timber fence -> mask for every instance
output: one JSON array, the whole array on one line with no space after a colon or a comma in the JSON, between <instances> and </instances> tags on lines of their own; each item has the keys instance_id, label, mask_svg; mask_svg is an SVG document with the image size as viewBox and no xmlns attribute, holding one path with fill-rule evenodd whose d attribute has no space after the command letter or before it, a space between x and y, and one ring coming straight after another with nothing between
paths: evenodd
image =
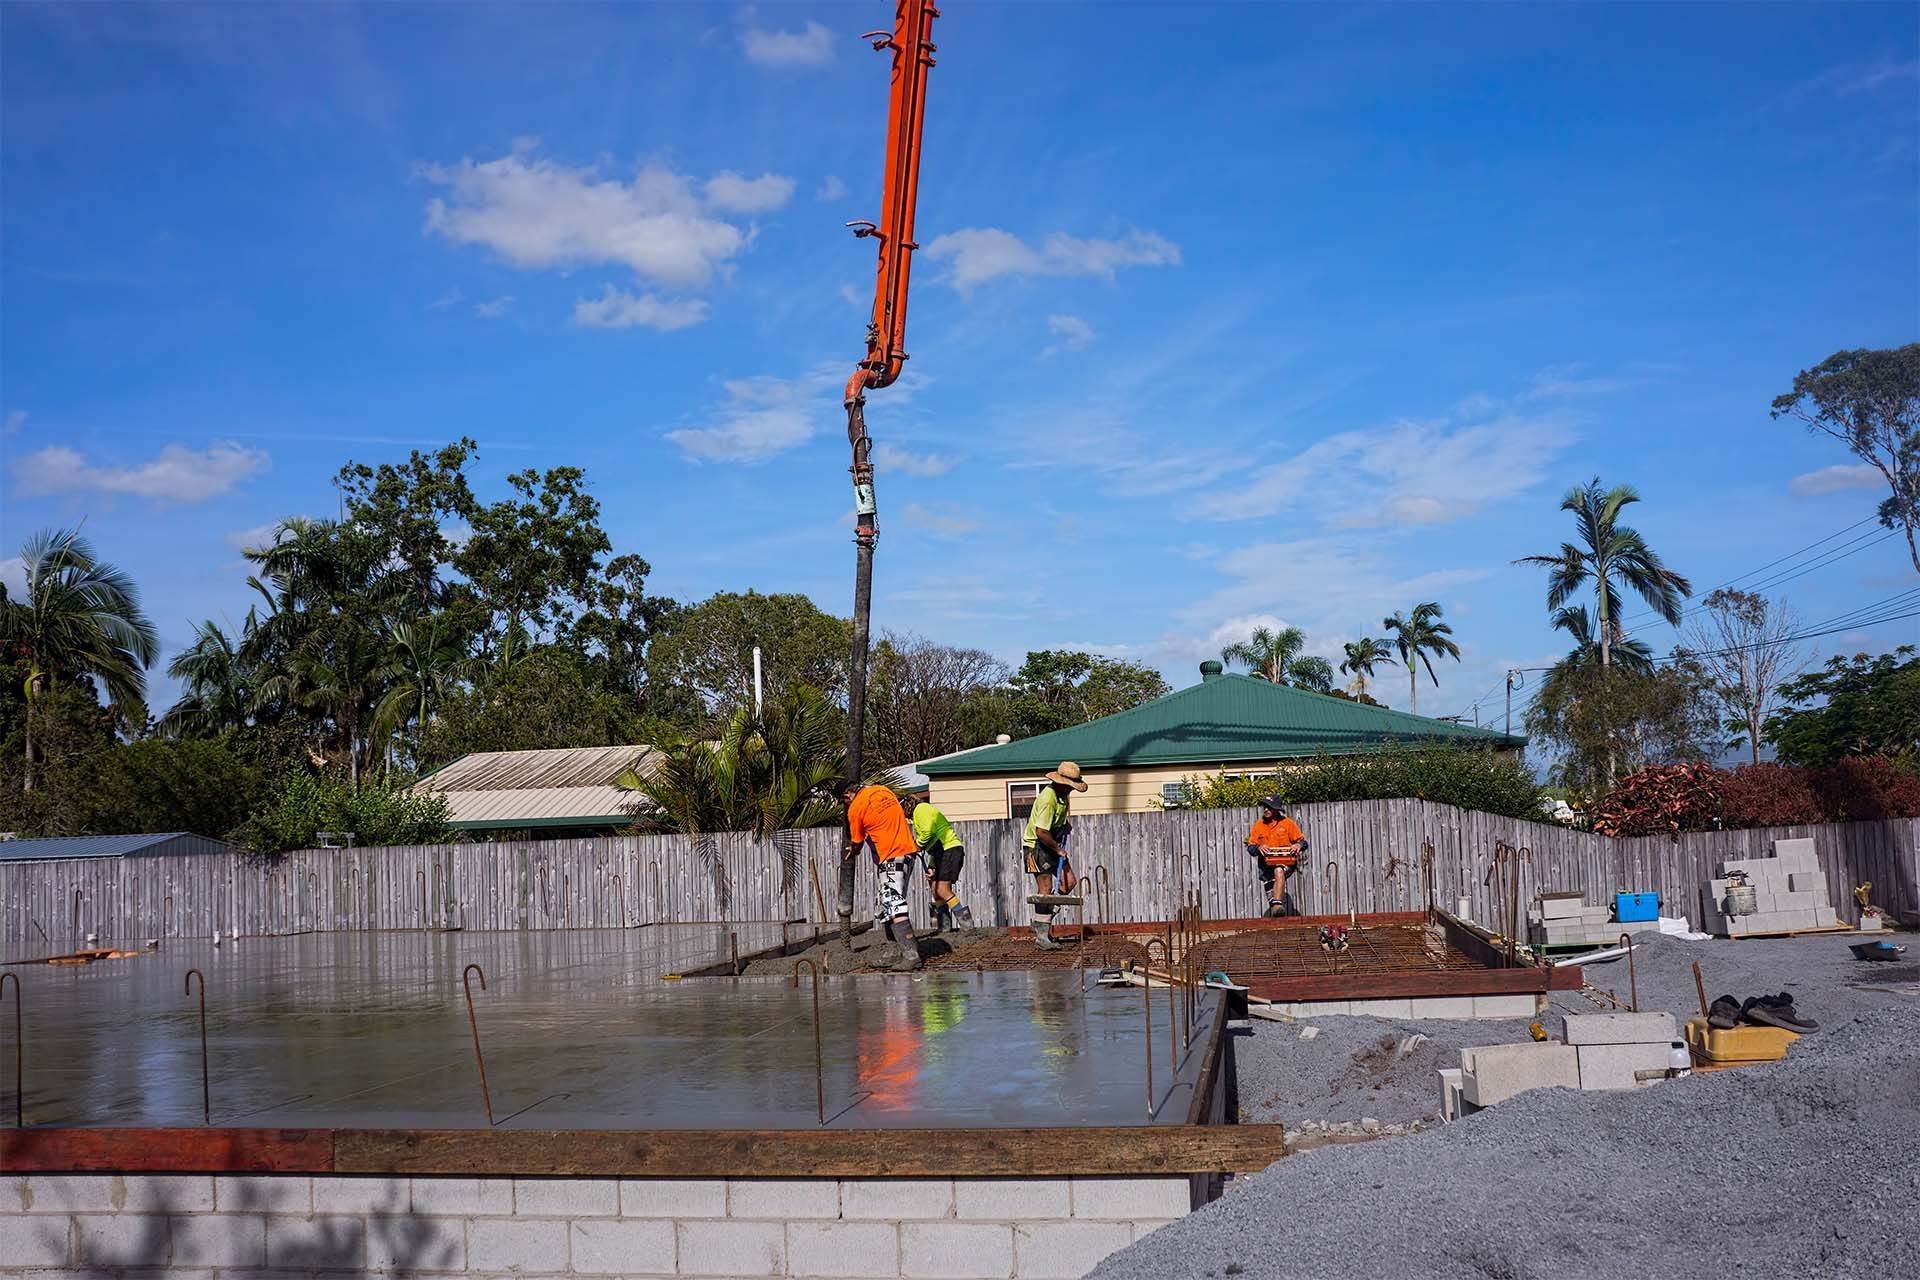
<instances>
[{"instance_id":1,"label":"timber fence","mask_svg":"<svg viewBox=\"0 0 1920 1280\"><path fill-rule=\"evenodd\" d=\"M834 908L839 832L820 828L762 841L740 833L710 836L706 855L681 836L610 837L298 851L268 862L223 855L185 855L0 863L1 945L9 957L69 950L91 932L103 941L137 945L148 938L404 929L531 930L633 927L649 923L715 920L819 920ZM1812 836L1841 917L1855 920L1853 887L1871 880L1875 902L1903 920L1920 921L1920 819L1817 825L1616 839L1412 799L1299 805L1292 811L1311 841L1292 893L1306 914L1417 910L1427 905L1420 851L1432 842L1437 903L1451 909L1464 898L1474 919L1501 918L1485 875L1497 840L1531 851L1519 865L1523 901L1538 892L1579 890L1595 903L1618 891L1656 891L1664 912L1699 919L1703 883L1729 858L1765 856L1776 837ZM1257 915L1264 902L1256 870L1243 848L1251 810L1203 810L1077 818L1068 851L1082 875L1106 867L1112 920L1164 920L1179 894L1198 891L1208 918ZM960 891L981 924L1018 924L1029 919L1017 822L956 823L968 853ZM856 917L872 915L875 887L869 859L856 876ZM797 854L797 876L783 873L782 848ZM1098 922L1103 908L1090 890L1087 916Z\"/></svg>"}]
</instances>

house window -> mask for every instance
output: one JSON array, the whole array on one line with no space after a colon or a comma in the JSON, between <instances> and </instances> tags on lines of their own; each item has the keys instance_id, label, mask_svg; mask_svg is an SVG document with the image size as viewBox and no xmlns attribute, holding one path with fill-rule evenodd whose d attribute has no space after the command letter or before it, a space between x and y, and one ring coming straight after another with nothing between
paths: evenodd
<instances>
[{"instance_id":1,"label":"house window","mask_svg":"<svg viewBox=\"0 0 1920 1280\"><path fill-rule=\"evenodd\" d=\"M1243 781L1263 782L1277 780L1279 776L1277 772L1235 773L1230 773L1221 774L1223 781L1234 782Z\"/></svg>"},{"instance_id":2,"label":"house window","mask_svg":"<svg viewBox=\"0 0 1920 1280\"><path fill-rule=\"evenodd\" d=\"M1161 783L1161 805L1163 809L1175 809L1184 807L1190 804L1194 797L1194 788L1185 780L1174 782Z\"/></svg>"},{"instance_id":3,"label":"house window","mask_svg":"<svg viewBox=\"0 0 1920 1280\"><path fill-rule=\"evenodd\" d=\"M1007 784L1008 810L1009 817L1023 821L1028 818L1041 790L1047 784L1042 780L1030 782L1012 782Z\"/></svg>"}]
</instances>

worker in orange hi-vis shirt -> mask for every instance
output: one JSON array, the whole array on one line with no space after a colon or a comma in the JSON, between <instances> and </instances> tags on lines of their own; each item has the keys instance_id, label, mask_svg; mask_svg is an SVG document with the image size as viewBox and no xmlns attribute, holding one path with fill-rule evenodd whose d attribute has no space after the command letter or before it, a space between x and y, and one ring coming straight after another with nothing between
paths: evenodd
<instances>
[{"instance_id":1,"label":"worker in orange hi-vis shirt","mask_svg":"<svg viewBox=\"0 0 1920 1280\"><path fill-rule=\"evenodd\" d=\"M1286 893L1286 881L1298 866L1299 857L1307 845L1302 829L1287 813L1283 803L1277 796L1267 796L1260 801L1261 815L1250 831L1246 846L1249 855L1255 858L1270 901L1265 915L1277 917L1297 913Z\"/></svg>"},{"instance_id":2,"label":"worker in orange hi-vis shirt","mask_svg":"<svg viewBox=\"0 0 1920 1280\"><path fill-rule=\"evenodd\" d=\"M900 952L884 966L899 972L920 969L922 962L909 918L907 893L908 873L920 848L899 800L890 788L879 785L863 785L856 779L848 779L839 790L847 809L847 845L842 858L853 859L864 842L872 847L879 873L877 925L883 932L889 931Z\"/></svg>"}]
</instances>

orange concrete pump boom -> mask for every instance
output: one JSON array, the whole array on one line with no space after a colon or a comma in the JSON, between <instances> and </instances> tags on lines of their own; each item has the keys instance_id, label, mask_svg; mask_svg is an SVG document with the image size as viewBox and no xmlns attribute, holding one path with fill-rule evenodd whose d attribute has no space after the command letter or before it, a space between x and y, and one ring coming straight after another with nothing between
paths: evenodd
<instances>
[{"instance_id":1,"label":"orange concrete pump boom","mask_svg":"<svg viewBox=\"0 0 1920 1280\"><path fill-rule=\"evenodd\" d=\"M930 38L933 21L939 15L931 0L897 0L894 32L869 32L875 49L893 51L886 155L879 223L852 222L856 236L875 238L878 248L876 290L865 355L846 385L845 400L856 503L857 562L849 691L848 772L860 777L870 616L872 555L877 533L877 507L864 410L866 390L888 386L897 379L907 358L904 343L913 238L926 86L935 48Z\"/></svg>"}]
</instances>

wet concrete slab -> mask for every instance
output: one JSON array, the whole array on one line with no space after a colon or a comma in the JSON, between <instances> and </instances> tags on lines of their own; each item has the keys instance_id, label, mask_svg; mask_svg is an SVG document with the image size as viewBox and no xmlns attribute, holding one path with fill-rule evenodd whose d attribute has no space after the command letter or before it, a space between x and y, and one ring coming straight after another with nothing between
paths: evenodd
<instances>
[{"instance_id":1,"label":"wet concrete slab","mask_svg":"<svg viewBox=\"0 0 1920 1280\"><path fill-rule=\"evenodd\" d=\"M25 989L27 1123L37 1125L196 1125L202 1123L197 998L184 992L189 968L205 973L213 1124L220 1126L475 1128L487 1125L460 979L467 963L481 964L488 987L472 986L496 1125L515 1128L776 1129L817 1127L813 990L781 978L671 980L667 976L728 958L735 933L741 955L783 943L780 924L652 926L644 929L531 933L313 934L224 944L170 942L158 953L78 967L13 966ZM826 1125L857 1129L1115 1125L1149 1122L1142 988L1106 987L1072 971L829 978L819 988ZM1214 1009L1205 1008L1177 1074L1168 1073L1167 992L1153 991L1154 1122L1184 1120Z\"/></svg>"}]
</instances>

